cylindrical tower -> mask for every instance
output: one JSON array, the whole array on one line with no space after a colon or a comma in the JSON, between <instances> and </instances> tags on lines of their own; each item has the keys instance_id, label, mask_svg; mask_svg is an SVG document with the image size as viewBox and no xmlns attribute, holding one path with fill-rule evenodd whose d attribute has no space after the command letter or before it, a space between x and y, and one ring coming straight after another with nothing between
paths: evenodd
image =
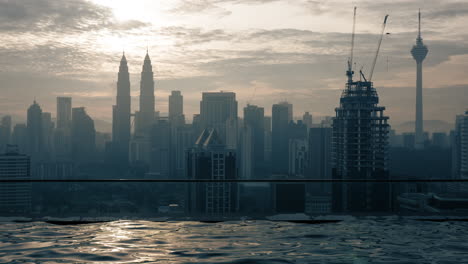
<instances>
[{"instance_id":1,"label":"cylindrical tower","mask_svg":"<svg viewBox=\"0 0 468 264\"><path fill-rule=\"evenodd\" d=\"M416 91L416 109L415 132L415 148L422 148L424 144L423 115L422 89L422 64L428 52L428 48L424 45L421 36L421 14L419 11L418 16L418 35L416 40L416 44L412 47L411 53L416 62L417 66Z\"/></svg>"}]
</instances>

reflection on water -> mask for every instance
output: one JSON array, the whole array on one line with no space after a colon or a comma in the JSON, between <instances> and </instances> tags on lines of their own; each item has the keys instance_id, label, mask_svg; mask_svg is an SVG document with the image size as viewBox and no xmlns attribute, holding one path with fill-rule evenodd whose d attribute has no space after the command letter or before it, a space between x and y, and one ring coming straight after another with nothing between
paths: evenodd
<instances>
[{"instance_id":1,"label":"reflection on water","mask_svg":"<svg viewBox=\"0 0 468 264\"><path fill-rule=\"evenodd\" d=\"M60 263L81 262L136 263L146 262L171 263L466 263L468 251L468 222L421 222L407 219L386 217L388 218L369 218L349 220L337 223L314 225L280 222L258 221L214 223L185 222L115 221L111 222L79 225L55 225L42 222L22 223L0 223L0 263L36 261L40 263L47 262Z\"/></svg>"}]
</instances>

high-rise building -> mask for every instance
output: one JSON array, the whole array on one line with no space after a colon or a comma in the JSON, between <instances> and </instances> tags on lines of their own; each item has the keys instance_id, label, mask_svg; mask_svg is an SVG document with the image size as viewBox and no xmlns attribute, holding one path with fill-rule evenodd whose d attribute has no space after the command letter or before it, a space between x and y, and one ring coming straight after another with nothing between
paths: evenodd
<instances>
[{"instance_id":1,"label":"high-rise building","mask_svg":"<svg viewBox=\"0 0 468 264\"><path fill-rule=\"evenodd\" d=\"M332 175L332 129L329 127L315 127L309 129L309 138L308 142L309 146L309 178L314 179L331 179ZM331 191L330 184L324 183L317 183L312 185L313 195L328 193L329 195Z\"/></svg>"},{"instance_id":2,"label":"high-rise building","mask_svg":"<svg viewBox=\"0 0 468 264\"><path fill-rule=\"evenodd\" d=\"M53 148L53 140L54 132L53 134L54 128L54 122L53 124L51 113L47 112L43 112L42 115L42 126L43 144L43 149L44 155L46 158L50 158L52 154Z\"/></svg>"},{"instance_id":3,"label":"high-rise building","mask_svg":"<svg viewBox=\"0 0 468 264\"><path fill-rule=\"evenodd\" d=\"M252 156L253 172L256 177L260 177L264 167L265 156L265 131L264 112L264 108L253 105L247 105L244 109L244 126L249 126L252 130L252 140L253 154Z\"/></svg>"},{"instance_id":4,"label":"high-rise building","mask_svg":"<svg viewBox=\"0 0 468 264\"><path fill-rule=\"evenodd\" d=\"M311 128L313 123L312 120L313 122L312 116L309 112L305 112L302 119L303 123L309 128Z\"/></svg>"},{"instance_id":5,"label":"high-rise building","mask_svg":"<svg viewBox=\"0 0 468 264\"><path fill-rule=\"evenodd\" d=\"M11 183L9 182L0 184L0 211L2 214L15 213L29 213L31 209L31 183L23 182L15 182ZM17 146L13 145L8 145L5 153L0 155L0 180L27 180L31 179L30 170L30 160L29 156L23 154L19 154Z\"/></svg>"},{"instance_id":6,"label":"high-rise building","mask_svg":"<svg viewBox=\"0 0 468 264\"><path fill-rule=\"evenodd\" d=\"M240 148L238 154L240 166L240 177L244 179L251 179L258 176L254 174L253 166L254 168L254 139L253 130L251 126L243 124L245 125L241 128L240 135Z\"/></svg>"},{"instance_id":7,"label":"high-rise building","mask_svg":"<svg viewBox=\"0 0 468 264\"><path fill-rule=\"evenodd\" d=\"M416 44L412 47L411 53L416 62L417 66L416 91L416 110L415 133L415 148L423 148L424 144L424 139L423 132L424 134L423 123L423 107L422 84L422 78L423 80L422 71L422 64L428 52L427 46L423 44L423 41L421 37L421 14L419 11L418 16L418 35L416 40Z\"/></svg>"},{"instance_id":8,"label":"high-rise building","mask_svg":"<svg viewBox=\"0 0 468 264\"><path fill-rule=\"evenodd\" d=\"M452 166L453 178L460 179L468 179L468 110L462 115L458 115L456 118L454 136L452 144ZM463 186L466 188L462 188L463 191L468 192L468 188L465 183Z\"/></svg>"},{"instance_id":9,"label":"high-rise building","mask_svg":"<svg viewBox=\"0 0 468 264\"><path fill-rule=\"evenodd\" d=\"M153 74L151 60L147 51L144 61L141 74L140 87L140 95L139 100L140 106L139 111L136 116L135 125L135 133L137 134L148 133L152 126L155 122L155 113L154 78Z\"/></svg>"},{"instance_id":10,"label":"high-rise building","mask_svg":"<svg viewBox=\"0 0 468 264\"><path fill-rule=\"evenodd\" d=\"M90 162L95 158L96 144L95 140L96 134L94 122L91 118L86 112L84 107L78 107L72 109L72 118L71 139L71 143L72 157L75 162Z\"/></svg>"},{"instance_id":11,"label":"high-rise building","mask_svg":"<svg viewBox=\"0 0 468 264\"><path fill-rule=\"evenodd\" d=\"M292 105L286 102L281 103L272 105L272 144L271 142L272 150L272 172L275 174L288 174L288 163L289 135L289 122L292 121Z\"/></svg>"},{"instance_id":12,"label":"high-rise building","mask_svg":"<svg viewBox=\"0 0 468 264\"><path fill-rule=\"evenodd\" d=\"M187 174L186 168L187 164L187 150L193 146L195 140L194 137L193 127L189 124L184 124L186 125L178 126L175 130L175 140L172 141L175 142L174 149L175 176L179 178L185 178Z\"/></svg>"},{"instance_id":13,"label":"high-rise building","mask_svg":"<svg viewBox=\"0 0 468 264\"><path fill-rule=\"evenodd\" d=\"M264 119L264 127L265 131L264 136L264 149L265 147L264 155L264 159L266 163L267 163L271 162L272 152L272 140L271 121L271 117L267 116Z\"/></svg>"},{"instance_id":14,"label":"high-rise building","mask_svg":"<svg viewBox=\"0 0 468 264\"><path fill-rule=\"evenodd\" d=\"M120 62L117 85L117 90L116 105L113 106L112 143L112 151L115 161L123 163L128 162L128 153L131 129L130 116L130 103L131 99L130 94L130 85L129 74L126 57L123 55Z\"/></svg>"},{"instance_id":15,"label":"high-rise building","mask_svg":"<svg viewBox=\"0 0 468 264\"><path fill-rule=\"evenodd\" d=\"M57 104L56 109L57 122L53 140L54 146L54 156L56 160L69 160L71 156L71 134L72 112L72 97L57 97Z\"/></svg>"},{"instance_id":16,"label":"high-rise building","mask_svg":"<svg viewBox=\"0 0 468 264\"><path fill-rule=\"evenodd\" d=\"M234 126L233 122L237 123L238 113L238 104L236 100L236 95L232 92L204 92L202 95L202 100L200 103L200 124L203 129L208 128L213 128L217 130L221 140L227 144L227 135L226 126ZM237 131L229 131L234 132L237 136ZM230 135L231 139L235 135ZM229 120L232 123L228 123Z\"/></svg>"},{"instance_id":17,"label":"high-rise building","mask_svg":"<svg viewBox=\"0 0 468 264\"><path fill-rule=\"evenodd\" d=\"M236 167L236 151L226 148L226 145L222 142L215 129L205 129L196 141L195 146L188 151L188 156L187 175L189 179L197 179L228 180L237 178ZM227 183L212 182L208 183L195 183L190 185L188 196L188 211L193 214L215 215L224 215L236 212L238 207L237 196L237 185L234 183Z\"/></svg>"},{"instance_id":18,"label":"high-rise building","mask_svg":"<svg viewBox=\"0 0 468 264\"><path fill-rule=\"evenodd\" d=\"M307 131L307 127L300 119L296 122L292 121L288 124L287 138L288 142L288 151L286 154L288 161L288 175L293 176L304 177L306 173L306 170L308 162L308 157Z\"/></svg>"},{"instance_id":19,"label":"high-rise building","mask_svg":"<svg viewBox=\"0 0 468 264\"><path fill-rule=\"evenodd\" d=\"M12 143L18 147L18 151L21 153L26 153L28 150L27 145L28 147L28 129L26 124L16 124L14 127L12 137Z\"/></svg>"},{"instance_id":20,"label":"high-rise building","mask_svg":"<svg viewBox=\"0 0 468 264\"><path fill-rule=\"evenodd\" d=\"M385 107L378 106L379 98L372 82L368 81L352 81L352 72L340 99L340 106L335 109L336 115L333 121L333 179L388 179L388 134L389 130L388 117L384 115ZM390 191L388 185L384 183L377 183L366 182L362 183L337 183L333 189L333 206L335 211L345 212L366 211L385 211L389 209L390 203Z\"/></svg>"},{"instance_id":21,"label":"high-rise building","mask_svg":"<svg viewBox=\"0 0 468 264\"><path fill-rule=\"evenodd\" d=\"M72 98L70 97L57 97L57 111L56 115L57 119L57 126L56 124L57 129L70 129L71 125L72 115L71 110L72 112Z\"/></svg>"},{"instance_id":22,"label":"high-rise building","mask_svg":"<svg viewBox=\"0 0 468 264\"><path fill-rule=\"evenodd\" d=\"M6 145L11 143L11 135L12 125L11 116L7 115L5 116L3 116L0 123L0 151L4 151L6 149Z\"/></svg>"},{"instance_id":23,"label":"high-rise building","mask_svg":"<svg viewBox=\"0 0 468 264\"><path fill-rule=\"evenodd\" d=\"M308 145L306 139L289 139L289 153L288 157L289 161L288 171L289 170L288 174L295 177L299 178L301 177L305 177L308 164Z\"/></svg>"},{"instance_id":24,"label":"high-rise building","mask_svg":"<svg viewBox=\"0 0 468 264\"><path fill-rule=\"evenodd\" d=\"M183 111L183 97L180 91L172 91L170 96L169 97L169 121L173 126L177 126L185 124L185 119Z\"/></svg>"},{"instance_id":25,"label":"high-rise building","mask_svg":"<svg viewBox=\"0 0 468 264\"><path fill-rule=\"evenodd\" d=\"M150 137L151 144L150 157L150 173L159 177L168 178L172 176L173 163L172 154L173 156L171 145L171 128L170 124L167 119L160 118L152 127Z\"/></svg>"},{"instance_id":26,"label":"high-rise building","mask_svg":"<svg viewBox=\"0 0 468 264\"><path fill-rule=\"evenodd\" d=\"M42 119L42 110L40 106L34 101L32 105L28 108L27 115L27 136L28 140L27 145L28 153L31 157L32 162L36 162L43 159L43 153L44 143Z\"/></svg>"}]
</instances>

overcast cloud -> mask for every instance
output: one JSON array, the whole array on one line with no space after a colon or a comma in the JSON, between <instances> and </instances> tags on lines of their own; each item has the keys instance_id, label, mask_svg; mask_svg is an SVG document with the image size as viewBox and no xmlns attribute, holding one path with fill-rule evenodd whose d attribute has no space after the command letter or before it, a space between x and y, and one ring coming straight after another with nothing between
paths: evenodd
<instances>
[{"instance_id":1,"label":"overcast cloud","mask_svg":"<svg viewBox=\"0 0 468 264\"><path fill-rule=\"evenodd\" d=\"M424 65L424 119L437 119L451 122L468 107L468 33L465 28L468 21L468 1L357 1L353 3L343 0L322 1L234 0L172 1L168 0L154 1L145 0L123 1L97 0L93 1L77 0L54 1L50 0L0 0L0 115L11 114L21 119L34 97L45 111L55 113L55 96L73 96L73 106L85 106L94 119L111 120L111 107L115 102L115 85L121 52L125 50L131 72L132 108L138 110L139 76L147 46L155 69L157 110L163 113L167 113L167 98L171 90L181 90L184 96L186 115L189 119L198 111L202 91L235 91L239 102L239 115L247 102L265 107L266 114L271 113L271 105L281 100L287 100L294 104L294 114L299 117L306 110L317 116L334 115L345 80L345 67L349 51L353 5L358 6L355 60L357 67L367 73L375 50L382 21L385 14L390 14L388 27L383 44L373 80L392 123L399 123L414 119L415 83L415 64L409 52L416 39L418 7L423 11L423 38L430 51Z\"/></svg>"}]
</instances>

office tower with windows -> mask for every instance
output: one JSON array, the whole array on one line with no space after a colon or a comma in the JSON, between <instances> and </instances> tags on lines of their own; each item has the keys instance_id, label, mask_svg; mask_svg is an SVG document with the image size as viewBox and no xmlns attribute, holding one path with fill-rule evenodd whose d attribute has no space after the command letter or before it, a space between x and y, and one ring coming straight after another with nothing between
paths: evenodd
<instances>
[{"instance_id":1,"label":"office tower with windows","mask_svg":"<svg viewBox=\"0 0 468 264\"><path fill-rule=\"evenodd\" d=\"M0 211L3 215L19 213L24 214L30 213L31 207L31 183L25 182L9 182L0 184ZM30 170L31 170L30 157L24 154L20 154L16 145L7 145L6 151L0 155L0 180L27 180L31 179Z\"/></svg>"},{"instance_id":2,"label":"office tower with windows","mask_svg":"<svg viewBox=\"0 0 468 264\"><path fill-rule=\"evenodd\" d=\"M237 131L238 105L235 93L231 92L204 92L202 95L202 100L200 103L200 124L202 129L209 128L216 129L219 136L225 144L231 144L227 141L233 141L237 136ZM236 131L232 131L233 127L235 127ZM229 127L231 131L226 131Z\"/></svg>"},{"instance_id":3,"label":"office tower with windows","mask_svg":"<svg viewBox=\"0 0 468 264\"><path fill-rule=\"evenodd\" d=\"M195 146L188 151L187 175L189 179L197 179L228 180L237 178L236 167L236 154L234 150L226 148L226 145L222 142L215 129L205 129L196 141ZM194 183L190 185L188 193L188 201L187 208L190 213L196 215L217 216L228 215L236 212L238 207L237 196L237 186L235 183L217 182L211 182L207 183Z\"/></svg>"}]
</instances>

